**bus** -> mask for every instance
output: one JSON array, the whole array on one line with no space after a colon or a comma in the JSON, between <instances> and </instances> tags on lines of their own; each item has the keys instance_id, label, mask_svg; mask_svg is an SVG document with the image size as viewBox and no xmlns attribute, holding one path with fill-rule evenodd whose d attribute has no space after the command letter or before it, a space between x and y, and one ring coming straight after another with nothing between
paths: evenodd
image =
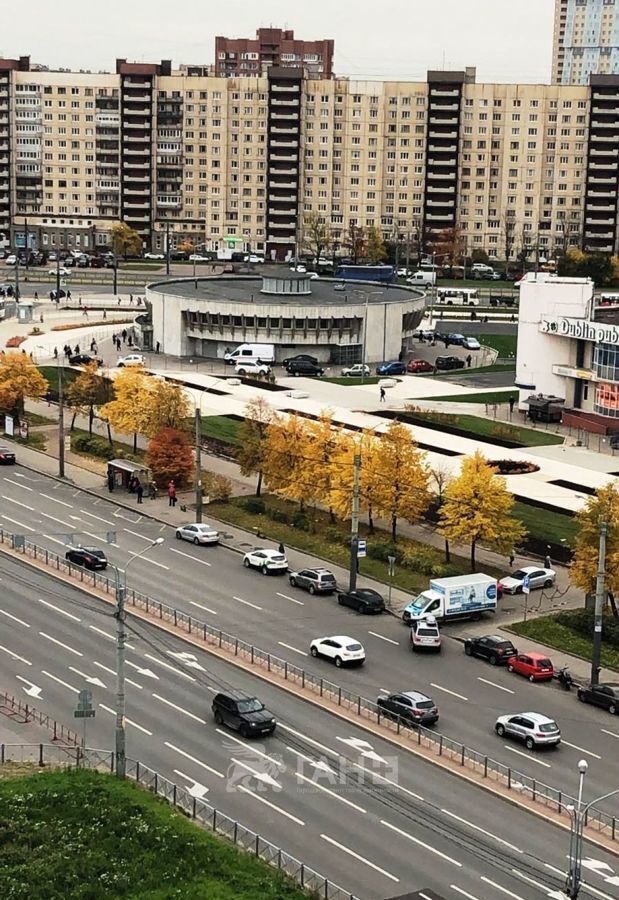
<instances>
[{"instance_id":1,"label":"bus","mask_svg":"<svg viewBox=\"0 0 619 900\"><path fill-rule=\"evenodd\" d=\"M395 278L395 270L393 266L387 265L363 265L345 264L339 266L335 273L335 277L344 281L392 282Z\"/></svg>"},{"instance_id":2,"label":"bus","mask_svg":"<svg viewBox=\"0 0 619 900\"><path fill-rule=\"evenodd\" d=\"M477 289L452 287L450 288L437 288L435 301L436 305L451 305L478 306L480 302Z\"/></svg>"}]
</instances>

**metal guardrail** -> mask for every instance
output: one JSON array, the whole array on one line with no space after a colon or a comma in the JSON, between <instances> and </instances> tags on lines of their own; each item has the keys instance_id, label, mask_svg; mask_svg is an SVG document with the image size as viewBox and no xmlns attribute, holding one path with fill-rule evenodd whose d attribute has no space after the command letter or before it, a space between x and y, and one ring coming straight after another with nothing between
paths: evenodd
<instances>
[{"instance_id":1,"label":"metal guardrail","mask_svg":"<svg viewBox=\"0 0 619 900\"><path fill-rule=\"evenodd\" d=\"M226 839L241 849L262 860L286 875L317 898L324 900L359 900L354 895L236 820L231 818L204 800L191 795L186 789L169 780L141 762L127 758L127 776L165 800L172 806L209 831ZM110 751L78 747L66 748L43 744L0 744L0 763L32 763L42 767L83 767L114 772L114 753Z\"/></svg>"},{"instance_id":2,"label":"metal guardrail","mask_svg":"<svg viewBox=\"0 0 619 900\"><path fill-rule=\"evenodd\" d=\"M82 742L78 734L56 720L32 706L2 691L0 695L0 714L23 719L23 723L33 723L38 724L50 731L53 741L63 742L74 747Z\"/></svg>"},{"instance_id":3,"label":"metal guardrail","mask_svg":"<svg viewBox=\"0 0 619 900\"><path fill-rule=\"evenodd\" d=\"M568 816L567 806L577 804L574 797L537 779L525 774L457 741L422 726L412 726L400 717L388 714L374 702L310 672L235 636L133 589L128 589L125 598L126 608L132 607L182 630L209 645L225 651L251 665L278 676L288 682L332 703L365 721L385 727L392 733L479 778L492 782L502 788L528 798L554 812ZM56 553L40 547L22 536L0 529L0 542L78 580L111 595L115 595L115 583L103 575L75 566ZM615 841L619 840L619 818L593 806L587 813L586 826Z\"/></svg>"}]
</instances>

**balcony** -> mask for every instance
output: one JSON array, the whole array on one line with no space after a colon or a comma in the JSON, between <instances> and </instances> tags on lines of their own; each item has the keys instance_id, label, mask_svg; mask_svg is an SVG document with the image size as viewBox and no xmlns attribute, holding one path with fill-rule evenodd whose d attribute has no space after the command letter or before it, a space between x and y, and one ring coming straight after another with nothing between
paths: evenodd
<instances>
[{"instance_id":1,"label":"balcony","mask_svg":"<svg viewBox=\"0 0 619 900\"><path fill-rule=\"evenodd\" d=\"M427 214L425 217L427 221L452 221L454 215L450 213L440 214L433 213L431 214Z\"/></svg>"},{"instance_id":2,"label":"balcony","mask_svg":"<svg viewBox=\"0 0 619 900\"><path fill-rule=\"evenodd\" d=\"M149 145L139 148L136 147L123 149L123 157L143 157L146 155L150 155L150 146Z\"/></svg>"},{"instance_id":3,"label":"balcony","mask_svg":"<svg viewBox=\"0 0 619 900\"><path fill-rule=\"evenodd\" d=\"M130 183L148 184L152 181L149 175L139 174L141 175L135 175L124 173L123 180L125 184Z\"/></svg>"},{"instance_id":4,"label":"balcony","mask_svg":"<svg viewBox=\"0 0 619 900\"><path fill-rule=\"evenodd\" d=\"M297 182L285 182L269 181L269 187L273 188L282 189L287 188L296 191L297 187Z\"/></svg>"},{"instance_id":5,"label":"balcony","mask_svg":"<svg viewBox=\"0 0 619 900\"><path fill-rule=\"evenodd\" d=\"M284 229L290 231L294 234L296 227L296 220L285 222L279 222L273 221L269 222L269 229Z\"/></svg>"},{"instance_id":6,"label":"balcony","mask_svg":"<svg viewBox=\"0 0 619 900\"><path fill-rule=\"evenodd\" d=\"M124 133L122 137L122 144L138 144L145 145L145 149L150 147L150 142L147 135L129 135ZM140 149L135 147L131 149Z\"/></svg>"},{"instance_id":7,"label":"balcony","mask_svg":"<svg viewBox=\"0 0 619 900\"><path fill-rule=\"evenodd\" d=\"M428 184L426 187L426 194L446 194L453 195L455 192L454 187L449 187L437 186Z\"/></svg>"},{"instance_id":8,"label":"balcony","mask_svg":"<svg viewBox=\"0 0 619 900\"><path fill-rule=\"evenodd\" d=\"M296 126L292 125L288 127L284 127L280 125L278 126L274 126L271 128L271 132L277 135L281 134L282 135L286 134L291 135L297 135L297 130Z\"/></svg>"},{"instance_id":9,"label":"balcony","mask_svg":"<svg viewBox=\"0 0 619 900\"><path fill-rule=\"evenodd\" d=\"M296 122L299 118L299 112L271 112L269 116L270 120L277 122L291 121Z\"/></svg>"},{"instance_id":10,"label":"balcony","mask_svg":"<svg viewBox=\"0 0 619 900\"><path fill-rule=\"evenodd\" d=\"M300 84L296 83L283 85L282 84L272 83L271 86L271 91L275 93L282 93L284 92L300 94Z\"/></svg>"},{"instance_id":11,"label":"balcony","mask_svg":"<svg viewBox=\"0 0 619 900\"><path fill-rule=\"evenodd\" d=\"M145 92L140 90L133 93L129 93L123 92L123 103L150 102L151 98L150 92Z\"/></svg>"},{"instance_id":12,"label":"balcony","mask_svg":"<svg viewBox=\"0 0 619 900\"><path fill-rule=\"evenodd\" d=\"M615 148L608 148L600 149L592 147L589 152L591 157L602 156L606 157L610 156L617 157L619 154L619 150ZM606 139L611 140L615 140L610 136Z\"/></svg>"},{"instance_id":13,"label":"balcony","mask_svg":"<svg viewBox=\"0 0 619 900\"><path fill-rule=\"evenodd\" d=\"M591 132L590 137L591 141L597 144L601 142L604 143L608 142L608 143L616 141L616 136L612 134L595 134Z\"/></svg>"},{"instance_id":14,"label":"balcony","mask_svg":"<svg viewBox=\"0 0 619 900\"><path fill-rule=\"evenodd\" d=\"M289 215L296 216L297 212L296 208L281 208L269 207L268 211L270 215Z\"/></svg>"},{"instance_id":15,"label":"balcony","mask_svg":"<svg viewBox=\"0 0 619 900\"><path fill-rule=\"evenodd\" d=\"M144 213L148 214L150 210L150 203L146 201L139 202L136 200L130 200L123 203L123 207L129 210L133 210Z\"/></svg>"},{"instance_id":16,"label":"balcony","mask_svg":"<svg viewBox=\"0 0 619 900\"><path fill-rule=\"evenodd\" d=\"M157 206L168 208L172 207L175 208L180 208L182 205L182 199L181 195L171 195L169 196L161 196L157 197Z\"/></svg>"},{"instance_id":17,"label":"balcony","mask_svg":"<svg viewBox=\"0 0 619 900\"><path fill-rule=\"evenodd\" d=\"M459 108L459 103L443 104L434 104L431 99L430 104L431 112L454 111L458 112ZM437 95L432 93L431 98Z\"/></svg>"},{"instance_id":18,"label":"balcony","mask_svg":"<svg viewBox=\"0 0 619 900\"><path fill-rule=\"evenodd\" d=\"M446 208L444 207L452 208L455 204L454 200L447 200L439 199L441 200L436 200L426 199L426 206L431 207L435 207Z\"/></svg>"},{"instance_id":19,"label":"balcony","mask_svg":"<svg viewBox=\"0 0 619 900\"><path fill-rule=\"evenodd\" d=\"M599 218L588 215L585 218L585 223L589 225L600 226L613 226L615 221L613 217ZM589 211L593 213L593 210Z\"/></svg>"},{"instance_id":20,"label":"balcony","mask_svg":"<svg viewBox=\"0 0 619 900\"><path fill-rule=\"evenodd\" d=\"M610 101L617 103L619 103L619 93L615 94L606 94L593 91L593 100Z\"/></svg>"},{"instance_id":21,"label":"balcony","mask_svg":"<svg viewBox=\"0 0 619 900\"><path fill-rule=\"evenodd\" d=\"M429 138L433 140L440 139L449 140L453 140L458 138L458 131L441 132L437 132L432 129L429 133Z\"/></svg>"},{"instance_id":22,"label":"balcony","mask_svg":"<svg viewBox=\"0 0 619 900\"><path fill-rule=\"evenodd\" d=\"M441 117L431 116L429 120L430 125L441 125L458 126L459 120L457 116L451 116Z\"/></svg>"},{"instance_id":23,"label":"balcony","mask_svg":"<svg viewBox=\"0 0 619 900\"><path fill-rule=\"evenodd\" d=\"M430 93L431 97L458 97L460 92L458 88L447 89L445 88L439 88L431 87Z\"/></svg>"},{"instance_id":24,"label":"balcony","mask_svg":"<svg viewBox=\"0 0 619 900\"><path fill-rule=\"evenodd\" d=\"M428 153L435 152L448 152L457 153L457 145L444 145L446 146L428 145Z\"/></svg>"},{"instance_id":25,"label":"balcony","mask_svg":"<svg viewBox=\"0 0 619 900\"><path fill-rule=\"evenodd\" d=\"M294 234L288 237L282 236L274 236L269 234L267 238L267 242L270 243L289 245L294 244L295 238Z\"/></svg>"},{"instance_id":26,"label":"balcony","mask_svg":"<svg viewBox=\"0 0 619 900\"><path fill-rule=\"evenodd\" d=\"M599 170L611 170L611 173L616 171L618 164L618 160L611 160L608 162L589 162L589 169L599 172Z\"/></svg>"},{"instance_id":27,"label":"balcony","mask_svg":"<svg viewBox=\"0 0 619 900\"><path fill-rule=\"evenodd\" d=\"M456 158L442 159L428 159L426 167L428 178L430 175L429 170L435 166L442 167L449 167L456 168Z\"/></svg>"},{"instance_id":28,"label":"balcony","mask_svg":"<svg viewBox=\"0 0 619 900\"><path fill-rule=\"evenodd\" d=\"M298 108L300 101L299 95L295 97L287 99L272 97L270 101L271 105L279 107L282 106L290 106Z\"/></svg>"},{"instance_id":29,"label":"balcony","mask_svg":"<svg viewBox=\"0 0 619 900\"><path fill-rule=\"evenodd\" d=\"M585 238L602 239L610 239L610 240L614 239L614 232L591 232L585 231Z\"/></svg>"},{"instance_id":30,"label":"balcony","mask_svg":"<svg viewBox=\"0 0 619 900\"><path fill-rule=\"evenodd\" d=\"M299 145L297 140L274 140L272 139L270 143L270 149L271 153L276 152L280 148L298 148ZM272 129L278 131L281 129Z\"/></svg>"},{"instance_id":31,"label":"balcony","mask_svg":"<svg viewBox=\"0 0 619 900\"><path fill-rule=\"evenodd\" d=\"M608 122L604 121L593 120L591 123L591 131L599 128L608 130L612 129L615 131L619 131L619 121Z\"/></svg>"},{"instance_id":32,"label":"balcony","mask_svg":"<svg viewBox=\"0 0 619 900\"><path fill-rule=\"evenodd\" d=\"M434 181L438 180L441 181L454 181L456 178L456 172L443 173L433 172L427 171L427 179Z\"/></svg>"},{"instance_id":33,"label":"balcony","mask_svg":"<svg viewBox=\"0 0 619 900\"><path fill-rule=\"evenodd\" d=\"M273 177L288 175L298 175L298 167L280 168L275 167L271 169L270 174Z\"/></svg>"},{"instance_id":34,"label":"balcony","mask_svg":"<svg viewBox=\"0 0 619 900\"><path fill-rule=\"evenodd\" d=\"M137 109L133 108L125 109L124 114L125 119L124 124L124 128L135 128L140 127L146 123L150 126L151 118L151 110L149 106ZM133 120L137 118L137 122Z\"/></svg>"}]
</instances>

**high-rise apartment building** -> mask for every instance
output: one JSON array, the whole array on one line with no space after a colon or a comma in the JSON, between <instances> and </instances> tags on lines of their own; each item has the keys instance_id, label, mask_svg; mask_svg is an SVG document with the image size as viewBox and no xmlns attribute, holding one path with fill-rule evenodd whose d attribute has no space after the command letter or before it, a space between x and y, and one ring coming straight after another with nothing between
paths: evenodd
<instances>
[{"instance_id":1,"label":"high-rise apartment building","mask_svg":"<svg viewBox=\"0 0 619 900\"><path fill-rule=\"evenodd\" d=\"M270 66L302 68L313 77L331 78L333 73L334 40L307 41L294 38L294 30L284 30L273 28L262 28L257 30L255 39L241 39L218 36L215 40L215 75L225 77L265 76Z\"/></svg>"},{"instance_id":2,"label":"high-rise apartment building","mask_svg":"<svg viewBox=\"0 0 619 900\"><path fill-rule=\"evenodd\" d=\"M569 84L587 84L591 74L619 74L619 0L555 0L555 11L552 78L554 83Z\"/></svg>"}]
</instances>

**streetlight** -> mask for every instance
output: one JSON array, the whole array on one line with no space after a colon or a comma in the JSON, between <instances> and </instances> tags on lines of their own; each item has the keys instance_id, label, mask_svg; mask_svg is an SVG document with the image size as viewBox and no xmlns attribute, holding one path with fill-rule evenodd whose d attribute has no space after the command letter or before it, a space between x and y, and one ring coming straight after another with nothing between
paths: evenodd
<instances>
[{"instance_id":1,"label":"streetlight","mask_svg":"<svg viewBox=\"0 0 619 900\"><path fill-rule=\"evenodd\" d=\"M362 359L361 384L365 383L364 382L367 348L367 329L368 307L369 301L371 296L382 296L383 291L374 291L366 292L355 288L354 293L365 297L365 311L364 318L363 341Z\"/></svg>"},{"instance_id":2,"label":"streetlight","mask_svg":"<svg viewBox=\"0 0 619 900\"><path fill-rule=\"evenodd\" d=\"M588 767L586 760L580 760L578 764L579 776L578 798L576 807L568 804L567 809L570 815L571 825L570 829L569 868L566 881L565 894L569 900L577 900L580 891L581 881L582 853L583 831L589 809L595 804L612 796L619 794L619 788L594 799L583 807L582 799L584 780Z\"/></svg>"},{"instance_id":3,"label":"streetlight","mask_svg":"<svg viewBox=\"0 0 619 900\"><path fill-rule=\"evenodd\" d=\"M127 570L133 562L154 547L163 543L164 539L160 537L154 540L140 552L135 554L127 563L121 577L121 572L117 566L109 564L114 571L116 607L115 616L117 624L116 643L116 677L117 681L116 704L115 743L114 758L116 776L124 779L126 775L125 683L125 648L126 636L125 623L126 619L125 606L127 583Z\"/></svg>"}]
</instances>

